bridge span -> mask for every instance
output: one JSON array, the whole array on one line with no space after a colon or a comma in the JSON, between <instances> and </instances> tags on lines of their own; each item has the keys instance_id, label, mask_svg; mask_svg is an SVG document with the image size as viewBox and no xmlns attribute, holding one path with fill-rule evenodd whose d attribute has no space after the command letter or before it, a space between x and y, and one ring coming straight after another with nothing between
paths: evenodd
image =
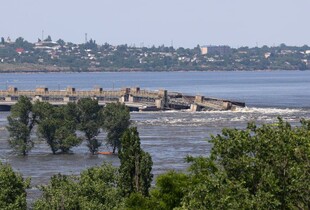
<instances>
[{"instance_id":1,"label":"bridge span","mask_svg":"<svg viewBox=\"0 0 310 210\"><path fill-rule=\"evenodd\" d=\"M99 105L105 106L108 103L119 102L124 103L133 111L146 111L191 109L191 111L212 110L229 110L234 109L237 107L244 107L246 103L220 99L210 98L203 96L196 96L186 95L176 92L169 92L166 90L153 91L140 89L140 87L128 88L124 88L116 90L104 90L98 86L92 90L77 90L73 87L68 87L64 90L50 90L46 87L39 87L34 90L19 90L15 87L10 87L6 90L0 90L0 110L10 110L10 107L15 104L20 96L25 96L34 102L38 100L44 102L48 102L56 106L67 104L69 102L76 102L80 99L89 97L98 100Z\"/></svg>"}]
</instances>

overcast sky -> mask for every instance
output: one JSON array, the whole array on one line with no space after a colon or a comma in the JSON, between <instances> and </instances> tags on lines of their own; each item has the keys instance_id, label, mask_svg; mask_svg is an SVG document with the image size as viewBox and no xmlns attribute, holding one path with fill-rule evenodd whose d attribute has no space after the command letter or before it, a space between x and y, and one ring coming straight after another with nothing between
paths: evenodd
<instances>
[{"instance_id":1,"label":"overcast sky","mask_svg":"<svg viewBox=\"0 0 310 210\"><path fill-rule=\"evenodd\" d=\"M29 41L33 42L42 36L43 30L45 39L49 34L55 42L59 37L69 42L80 43L84 42L86 33L99 44L108 43L115 45L122 44L141 46L163 45L178 47L182 46L191 48L197 45L229 45L233 47L249 46L278 45L282 43L300 46L305 44L310 45L310 0L108 0L54 0L50 1L42 0L2 0L0 4L0 37L10 37L14 40L20 36Z\"/></svg>"}]
</instances>

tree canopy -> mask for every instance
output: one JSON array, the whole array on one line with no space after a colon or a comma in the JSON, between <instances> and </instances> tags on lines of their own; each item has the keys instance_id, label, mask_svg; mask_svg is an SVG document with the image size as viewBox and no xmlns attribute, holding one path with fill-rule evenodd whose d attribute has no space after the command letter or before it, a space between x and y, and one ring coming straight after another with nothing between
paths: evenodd
<instances>
[{"instance_id":1,"label":"tree canopy","mask_svg":"<svg viewBox=\"0 0 310 210\"><path fill-rule=\"evenodd\" d=\"M97 137L100 132L100 130L102 123L102 112L97 100L96 100L89 98L83 98L77 102L78 115L79 123L79 127L78 125L80 131L84 132L89 150L92 154L95 154L98 150L98 149L101 145L101 141L99 141L98 137Z\"/></svg>"},{"instance_id":2,"label":"tree canopy","mask_svg":"<svg viewBox=\"0 0 310 210\"><path fill-rule=\"evenodd\" d=\"M249 124L246 130L228 129L224 129L221 135L212 136L210 141L213 145L210 158L188 158L188 161L192 163L190 170L190 175L191 181L189 186L187 195L184 196L182 203L184 209L241 209L309 209L310 205L310 163L309 159L310 155L310 121L301 120L301 126L293 127L288 123L279 118L278 124L266 124L259 127L253 123Z\"/></svg>"},{"instance_id":3,"label":"tree canopy","mask_svg":"<svg viewBox=\"0 0 310 210\"><path fill-rule=\"evenodd\" d=\"M246 130L227 128L220 134L211 137L210 142L214 144L209 157L186 157L190 165L188 173L178 172L169 172L158 177L155 187L150 192L150 197L144 197L137 195L133 195L126 200L125 204L130 209L176 209L180 210L191 209L284 209L310 209L310 203L310 128L310 121L302 120L300 126L293 126L279 118L278 123L259 126L250 122ZM143 207L139 208L139 202Z\"/></svg>"},{"instance_id":4,"label":"tree canopy","mask_svg":"<svg viewBox=\"0 0 310 210\"><path fill-rule=\"evenodd\" d=\"M113 153L115 153L117 148L119 151L121 147L121 141L120 139L126 129L129 127L130 123L130 115L129 110L124 104L117 102L119 103L111 103L106 105L103 112L103 126L107 132L107 144L113 147Z\"/></svg>"},{"instance_id":5,"label":"tree canopy","mask_svg":"<svg viewBox=\"0 0 310 210\"><path fill-rule=\"evenodd\" d=\"M51 149L53 154L54 154L59 150L64 153L69 152L72 147L77 146L82 142L82 139L78 137L76 133L77 125L77 121L75 118L77 114L76 111L76 105L71 103L67 105L60 107L54 107L50 104L46 102L41 102L37 101L34 106L34 111L37 116L37 130L39 134L39 138L44 139Z\"/></svg>"},{"instance_id":6,"label":"tree canopy","mask_svg":"<svg viewBox=\"0 0 310 210\"><path fill-rule=\"evenodd\" d=\"M120 165L119 171L120 175L120 187L122 190L124 195L128 196L132 193L136 192L140 193L145 196L148 196L151 183L153 178L153 174L151 172L153 163L150 154L146 152L141 148L139 134L136 127L133 127L126 130L123 135L121 139L122 149L119 151Z\"/></svg>"},{"instance_id":7,"label":"tree canopy","mask_svg":"<svg viewBox=\"0 0 310 210\"><path fill-rule=\"evenodd\" d=\"M36 115L32 110L32 104L29 98L24 96L20 96L18 102L12 107L11 114L8 118L8 124L7 128L9 132L10 136L8 142L9 140L9 145L13 148L16 153L21 154L25 156L32 148L34 144L32 139L30 138L31 132L35 124L36 119Z\"/></svg>"},{"instance_id":8,"label":"tree canopy","mask_svg":"<svg viewBox=\"0 0 310 210\"><path fill-rule=\"evenodd\" d=\"M80 176L54 175L48 185L42 187L42 197L34 203L34 209L128 209L133 210L146 209L159 210L174 209L178 210L193 209L284 209L310 209L310 121L301 119L301 125L292 125L279 118L278 123L258 125L254 123L249 123L246 129L224 128L221 134L211 136L208 141L213 144L210 155L202 157L193 157L189 156L185 159L190 165L187 172L170 171L158 176L154 187L150 189L153 176L152 171L152 160L150 155L142 149L138 131L136 127L126 129L121 138L122 147L119 151L120 167L116 168L106 163L99 167L93 167L81 172ZM24 209L26 204L25 197L25 188L29 185L29 181L24 181L21 175L14 173L10 166L0 164L0 209L3 205L7 209Z\"/></svg>"},{"instance_id":9,"label":"tree canopy","mask_svg":"<svg viewBox=\"0 0 310 210\"><path fill-rule=\"evenodd\" d=\"M11 166L7 164L4 164L0 162L0 209L7 210L24 210L27 208L26 197L26 190L29 186L30 182L30 179L26 179L25 181L21 174L14 172Z\"/></svg>"},{"instance_id":10,"label":"tree canopy","mask_svg":"<svg viewBox=\"0 0 310 210\"><path fill-rule=\"evenodd\" d=\"M59 174L52 177L49 184L41 187L43 194L41 198L35 202L34 209L42 210L47 209L97 209L107 210L116 209L121 205L122 198L117 187L117 179L118 173L116 169L109 164L104 163L100 166L90 168L82 172L79 177L73 176L68 176Z\"/></svg>"}]
</instances>

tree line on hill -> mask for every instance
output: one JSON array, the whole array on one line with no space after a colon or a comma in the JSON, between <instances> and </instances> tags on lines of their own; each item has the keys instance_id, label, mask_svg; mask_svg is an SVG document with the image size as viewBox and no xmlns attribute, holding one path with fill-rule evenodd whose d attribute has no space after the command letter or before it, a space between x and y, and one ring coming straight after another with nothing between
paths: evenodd
<instances>
[{"instance_id":1,"label":"tree line on hill","mask_svg":"<svg viewBox=\"0 0 310 210\"><path fill-rule=\"evenodd\" d=\"M310 70L310 47L306 45L299 47L282 44L278 46L248 47L230 48L230 50L224 52L218 51L206 53L202 53L201 46L198 45L192 49L183 47L175 48L171 46L157 46L146 47L142 46L138 47L125 44L123 45L113 46L107 43L102 45L98 45L95 40L90 39L88 42L81 44L76 44L59 39L53 43L51 36L46 39L35 43L31 43L20 37L13 42L8 42L2 37L0 45L0 59L1 69L6 71L13 70L21 65L26 69L31 67L33 71L56 69L60 71L120 71L125 70L158 71L193 70L298 70Z\"/></svg>"},{"instance_id":2,"label":"tree line on hill","mask_svg":"<svg viewBox=\"0 0 310 210\"><path fill-rule=\"evenodd\" d=\"M310 121L302 119L300 125L293 126L279 118L275 124L265 124L258 126L254 123L249 123L246 129L224 128L221 134L214 135L208 140L213 146L209 155L198 157L189 156L184 159L190 164L187 172L169 171L157 177L155 185L151 188L152 174L152 159L150 155L142 150L138 131L136 127L127 128L120 137L120 147L119 151L120 167L115 167L105 163L100 166L93 167L81 172L80 176L56 175L52 176L49 184L41 186L42 196L33 203L33 209L117 209L139 210L150 209L160 210L173 209L179 210L192 209L222 209L226 210L239 209L310 209ZM21 174L14 172L9 165L0 163L0 209L26 209L26 188L29 187L30 180L22 178Z\"/></svg>"}]
</instances>

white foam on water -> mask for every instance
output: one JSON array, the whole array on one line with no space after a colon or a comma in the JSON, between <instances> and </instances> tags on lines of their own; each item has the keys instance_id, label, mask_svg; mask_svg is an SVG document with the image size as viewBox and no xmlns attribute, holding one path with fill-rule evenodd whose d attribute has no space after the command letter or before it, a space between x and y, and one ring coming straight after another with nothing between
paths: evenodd
<instances>
[{"instance_id":1,"label":"white foam on water","mask_svg":"<svg viewBox=\"0 0 310 210\"><path fill-rule=\"evenodd\" d=\"M242 108L238 108L234 111L231 112L246 113L253 113L270 114L290 114L303 112L305 110L294 108L263 108L249 107L246 107Z\"/></svg>"},{"instance_id":2,"label":"white foam on water","mask_svg":"<svg viewBox=\"0 0 310 210\"><path fill-rule=\"evenodd\" d=\"M243 124L251 121L258 122L272 122L277 121L277 116L281 116L285 120L291 122L297 122L303 117L307 118L310 114L310 110L301 108L283 108L269 107L265 108L251 107L246 107L242 108L238 108L233 111L204 111L200 112L180 111L172 110L174 111L167 111L149 112L153 114L146 114L146 119L139 117L139 121L134 121L139 125L164 126L183 127L189 126L193 127L202 126L221 126L227 123L230 127L232 125L228 123L233 123L233 125L243 125Z\"/></svg>"},{"instance_id":3,"label":"white foam on water","mask_svg":"<svg viewBox=\"0 0 310 210\"><path fill-rule=\"evenodd\" d=\"M229 119L229 121L234 122L246 121L248 118L245 116L241 116L237 117L234 117Z\"/></svg>"},{"instance_id":4,"label":"white foam on water","mask_svg":"<svg viewBox=\"0 0 310 210\"><path fill-rule=\"evenodd\" d=\"M177 113L196 114L224 114L224 115L228 113L250 113L269 114L291 114L299 112L306 112L306 110L297 108L282 108L268 107L264 108L252 107L238 107L234 110L211 110L194 112L188 109L189 110L177 110L157 111L152 111L134 112L136 115L137 113L142 114L150 113L152 114L159 113L163 114L168 113Z\"/></svg>"}]
</instances>

